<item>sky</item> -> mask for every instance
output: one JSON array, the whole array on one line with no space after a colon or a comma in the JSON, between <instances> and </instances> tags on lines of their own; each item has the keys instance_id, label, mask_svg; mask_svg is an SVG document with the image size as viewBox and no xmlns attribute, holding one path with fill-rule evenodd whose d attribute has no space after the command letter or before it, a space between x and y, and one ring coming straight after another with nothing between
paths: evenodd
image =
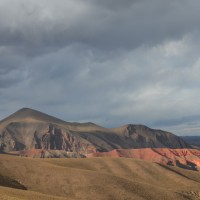
<instances>
[{"instance_id":1,"label":"sky","mask_svg":"<svg viewBox=\"0 0 200 200\"><path fill-rule=\"evenodd\" d=\"M0 120L23 107L27 107L39 110L67 121L85 122L89 121L107 127L118 127L125 124L144 124L153 128L158 128L170 131L178 135L200 135L200 108L199 104L200 94L200 0L171 0L165 1L157 0L60 0L0 0Z\"/></svg>"}]
</instances>

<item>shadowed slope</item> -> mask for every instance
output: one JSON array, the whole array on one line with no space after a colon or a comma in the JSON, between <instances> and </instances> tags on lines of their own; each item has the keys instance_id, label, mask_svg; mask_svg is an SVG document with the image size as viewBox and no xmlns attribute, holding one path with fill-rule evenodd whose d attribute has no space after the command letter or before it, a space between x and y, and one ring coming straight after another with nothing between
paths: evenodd
<instances>
[{"instance_id":1,"label":"shadowed slope","mask_svg":"<svg viewBox=\"0 0 200 200\"><path fill-rule=\"evenodd\" d=\"M0 175L0 186L8 187L18 189L26 190L26 187L21 184L17 181L6 176L2 175Z\"/></svg>"}]
</instances>

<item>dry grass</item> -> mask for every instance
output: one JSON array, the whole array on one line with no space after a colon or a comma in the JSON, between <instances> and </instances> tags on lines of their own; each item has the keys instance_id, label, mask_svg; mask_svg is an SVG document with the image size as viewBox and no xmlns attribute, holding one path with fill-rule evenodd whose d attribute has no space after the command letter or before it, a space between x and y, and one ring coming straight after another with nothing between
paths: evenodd
<instances>
[{"instance_id":1,"label":"dry grass","mask_svg":"<svg viewBox=\"0 0 200 200\"><path fill-rule=\"evenodd\" d=\"M56 197L39 193L30 191L26 191L14 189L4 187L0 187L0 199L3 200L42 200L67 200L66 198Z\"/></svg>"},{"instance_id":2,"label":"dry grass","mask_svg":"<svg viewBox=\"0 0 200 200\"><path fill-rule=\"evenodd\" d=\"M175 167L163 166L143 160L122 158L99 158L77 159L40 159L24 158L0 155L0 174L9 178L9 180L14 180L28 189L28 191L19 190L2 187L0 187L0 192L3 200L11 199L15 200L22 199L89 199L101 200L118 199L128 200L135 199L139 200L150 199L156 200L165 199L175 200L190 199L200 199L200 173L181 169Z\"/></svg>"}]
</instances>

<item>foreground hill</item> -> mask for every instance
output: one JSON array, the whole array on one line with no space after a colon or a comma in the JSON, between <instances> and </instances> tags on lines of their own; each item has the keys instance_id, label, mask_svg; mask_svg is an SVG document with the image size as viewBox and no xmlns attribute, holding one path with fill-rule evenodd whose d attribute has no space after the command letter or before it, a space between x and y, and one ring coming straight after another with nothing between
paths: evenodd
<instances>
[{"instance_id":1,"label":"foreground hill","mask_svg":"<svg viewBox=\"0 0 200 200\"><path fill-rule=\"evenodd\" d=\"M169 166L165 166L141 160L124 158L89 158L85 159L81 158L73 159L41 159L23 158L5 155L0 155L0 181L3 177L5 183L6 178L9 185L1 184L0 187L1 199L9 199L13 200L24 199L47 199L51 200L64 199L74 200L79 199L114 200L131 199L144 200L148 199L161 200L159 199L168 200L200 199L200 176L199 172L191 171ZM11 189L11 187L18 188L22 186L23 184L24 190Z\"/></svg>"},{"instance_id":2,"label":"foreground hill","mask_svg":"<svg viewBox=\"0 0 200 200\"><path fill-rule=\"evenodd\" d=\"M23 108L0 122L0 151L5 152L33 149L63 150L70 152L76 152L83 154L106 151L110 151L114 149L150 148L191 148L185 141L171 133L159 130L152 129L142 125L125 125L121 127L113 129L107 129L92 123L70 123L29 108Z\"/></svg>"}]
</instances>

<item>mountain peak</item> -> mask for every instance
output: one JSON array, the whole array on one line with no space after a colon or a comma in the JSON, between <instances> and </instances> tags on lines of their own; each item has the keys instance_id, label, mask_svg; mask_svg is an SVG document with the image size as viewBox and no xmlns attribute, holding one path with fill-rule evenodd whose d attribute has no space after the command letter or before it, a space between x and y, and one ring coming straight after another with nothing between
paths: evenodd
<instances>
[{"instance_id":1,"label":"mountain peak","mask_svg":"<svg viewBox=\"0 0 200 200\"><path fill-rule=\"evenodd\" d=\"M125 129L130 130L139 129L143 129L147 130L151 129L151 128L145 125L141 124L126 124L120 127L114 129Z\"/></svg>"},{"instance_id":2,"label":"mountain peak","mask_svg":"<svg viewBox=\"0 0 200 200\"><path fill-rule=\"evenodd\" d=\"M39 111L35 110L31 108L29 108L25 107L20 109L14 113L13 114L13 115L20 116L24 116L31 117L35 112L35 114L38 113L42 113Z\"/></svg>"},{"instance_id":3,"label":"mountain peak","mask_svg":"<svg viewBox=\"0 0 200 200\"><path fill-rule=\"evenodd\" d=\"M52 123L52 122L59 123L66 123L66 122L62 120L52 116L36 110L31 108L30 108L25 107L20 109L3 120L2 122L8 123L10 122L27 121L38 121Z\"/></svg>"},{"instance_id":4,"label":"mountain peak","mask_svg":"<svg viewBox=\"0 0 200 200\"><path fill-rule=\"evenodd\" d=\"M42 115L46 115L44 116L48 115L37 110L31 109L33 108L29 108L23 107L25 108L22 108L17 111L11 115L9 116L20 118L36 118Z\"/></svg>"},{"instance_id":5,"label":"mountain peak","mask_svg":"<svg viewBox=\"0 0 200 200\"><path fill-rule=\"evenodd\" d=\"M31 108L25 107L24 107L15 112L20 112L31 111L29 110L33 111L37 111Z\"/></svg>"}]
</instances>

